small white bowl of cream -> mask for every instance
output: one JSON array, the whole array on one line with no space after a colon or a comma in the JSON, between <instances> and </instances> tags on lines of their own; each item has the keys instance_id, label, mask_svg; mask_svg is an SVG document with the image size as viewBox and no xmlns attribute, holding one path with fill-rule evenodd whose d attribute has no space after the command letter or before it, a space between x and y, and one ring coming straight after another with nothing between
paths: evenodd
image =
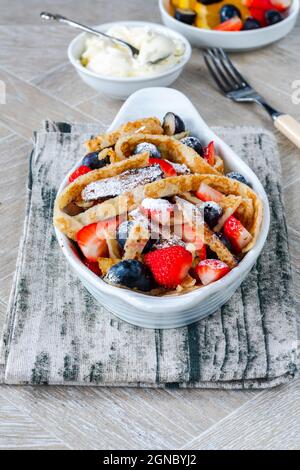
<instances>
[{"instance_id":1,"label":"small white bowl of cream","mask_svg":"<svg viewBox=\"0 0 300 470\"><path fill-rule=\"evenodd\" d=\"M99 92L114 98L123 99L141 88L168 86L172 84L178 77L191 56L191 47L189 43L182 35L159 24L144 22L128 21L103 24L94 28L112 36L126 41L141 51L138 56L134 58L129 48L109 39L99 37L85 33L76 36L70 44L68 50L68 58L84 82Z\"/></svg>"}]
</instances>

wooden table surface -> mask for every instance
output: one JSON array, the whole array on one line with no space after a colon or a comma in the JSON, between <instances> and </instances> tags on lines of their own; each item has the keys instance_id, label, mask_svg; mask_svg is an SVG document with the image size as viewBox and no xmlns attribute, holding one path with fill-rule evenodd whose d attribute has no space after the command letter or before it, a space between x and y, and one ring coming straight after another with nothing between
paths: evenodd
<instances>
[{"instance_id":1,"label":"wooden table surface","mask_svg":"<svg viewBox=\"0 0 300 470\"><path fill-rule=\"evenodd\" d=\"M266 391L155 390L64 387L26 387L0 386L0 449L268 449L300 449L300 381L296 380L288 385ZM122 103L98 95L81 81L68 63L66 48L75 32L60 25L40 23L39 14L41 9L57 12L76 18L87 24L128 19L160 21L156 0L109 0L47 0L40 2L33 0L21 0L0 0L0 79L6 88L6 104L0 104L0 294L0 330L3 323L14 271L19 239L23 224L25 186L32 132L44 118L83 122L92 121L109 124ZM300 79L300 63L299 48L300 20L296 29L287 37L275 45L254 52L234 55L234 60L260 92L276 107L294 115L300 122L300 105L292 102L293 82ZM209 125L231 126L250 125L272 129L272 124L262 110L250 105L234 104L219 95L208 75L199 50L194 50L193 57L186 70L174 85L193 101ZM281 155L285 201L295 285L295 298L299 312L300 302L300 213L299 209L300 151L277 134Z\"/></svg>"}]
</instances>

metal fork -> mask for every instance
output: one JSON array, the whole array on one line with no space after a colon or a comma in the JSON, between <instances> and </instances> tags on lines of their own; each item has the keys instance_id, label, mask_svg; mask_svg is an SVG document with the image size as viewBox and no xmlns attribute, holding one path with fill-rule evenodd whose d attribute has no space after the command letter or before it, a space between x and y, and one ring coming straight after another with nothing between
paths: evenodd
<instances>
[{"instance_id":1,"label":"metal fork","mask_svg":"<svg viewBox=\"0 0 300 470\"><path fill-rule=\"evenodd\" d=\"M214 80L225 96L236 102L253 102L258 104L265 109L272 119L275 127L298 147L300 148L300 124L291 116L278 111L268 104L262 96L254 89L251 86L234 65L227 54L220 48L207 49L204 55L204 60Z\"/></svg>"}]
</instances>

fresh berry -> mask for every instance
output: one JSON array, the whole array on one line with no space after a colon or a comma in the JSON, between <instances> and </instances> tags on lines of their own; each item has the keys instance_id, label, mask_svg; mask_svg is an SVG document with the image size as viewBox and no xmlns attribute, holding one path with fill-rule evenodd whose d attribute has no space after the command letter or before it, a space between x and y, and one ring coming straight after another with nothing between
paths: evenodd
<instances>
[{"instance_id":1,"label":"fresh berry","mask_svg":"<svg viewBox=\"0 0 300 470\"><path fill-rule=\"evenodd\" d=\"M144 260L145 263L151 270L155 280L158 284L166 288L176 288L183 281L192 265L192 254L187 250L181 246L170 246L172 247L156 250L145 255Z\"/></svg>"},{"instance_id":2,"label":"fresh berry","mask_svg":"<svg viewBox=\"0 0 300 470\"><path fill-rule=\"evenodd\" d=\"M135 155L140 154L144 152L148 152L150 157L153 158L161 158L161 153L157 146L151 143L146 142L142 142L138 144L133 151L134 156Z\"/></svg>"},{"instance_id":3,"label":"fresh berry","mask_svg":"<svg viewBox=\"0 0 300 470\"><path fill-rule=\"evenodd\" d=\"M98 276L101 276L101 271L97 262L93 262L86 259L84 259L83 262L87 268L91 270L92 272Z\"/></svg>"},{"instance_id":4,"label":"fresh berry","mask_svg":"<svg viewBox=\"0 0 300 470\"><path fill-rule=\"evenodd\" d=\"M207 259L207 247L204 243L202 247L203 248L196 250L196 254L197 256L200 260L201 261Z\"/></svg>"},{"instance_id":5,"label":"fresh berry","mask_svg":"<svg viewBox=\"0 0 300 470\"><path fill-rule=\"evenodd\" d=\"M185 131L185 125L183 121L179 116L174 113L170 112L168 112L164 117L163 122L163 126L165 134L170 136L181 133Z\"/></svg>"},{"instance_id":6,"label":"fresh berry","mask_svg":"<svg viewBox=\"0 0 300 470\"><path fill-rule=\"evenodd\" d=\"M175 10L175 19L186 24L191 25L193 24L196 18L196 12L195 14L194 10L188 9L183 9L179 8Z\"/></svg>"},{"instance_id":7,"label":"fresh berry","mask_svg":"<svg viewBox=\"0 0 300 470\"><path fill-rule=\"evenodd\" d=\"M197 137L189 136L189 137L182 138L180 142L196 151L199 155L203 157L204 153L204 150L202 145L200 141Z\"/></svg>"},{"instance_id":8,"label":"fresh berry","mask_svg":"<svg viewBox=\"0 0 300 470\"><path fill-rule=\"evenodd\" d=\"M265 18L267 25L271 26L280 22L284 19L282 15L279 11L273 10L269 10L265 12Z\"/></svg>"},{"instance_id":9,"label":"fresh berry","mask_svg":"<svg viewBox=\"0 0 300 470\"><path fill-rule=\"evenodd\" d=\"M104 279L110 284L124 286L132 289L136 289L145 292L150 291L154 286L153 277L150 270L144 264L139 261L131 259L127 259L120 262L111 267L108 272Z\"/></svg>"},{"instance_id":10,"label":"fresh berry","mask_svg":"<svg viewBox=\"0 0 300 470\"><path fill-rule=\"evenodd\" d=\"M215 154L214 141L211 141L204 150L204 159L212 166L214 165L215 161Z\"/></svg>"},{"instance_id":11,"label":"fresh berry","mask_svg":"<svg viewBox=\"0 0 300 470\"><path fill-rule=\"evenodd\" d=\"M271 0L242 0L242 2L246 7L251 8L265 10L270 9L272 5Z\"/></svg>"},{"instance_id":12,"label":"fresh berry","mask_svg":"<svg viewBox=\"0 0 300 470\"><path fill-rule=\"evenodd\" d=\"M200 280L204 286L216 281L225 276L231 269L223 262L218 260L210 259L205 260L201 261L195 269L196 272Z\"/></svg>"},{"instance_id":13,"label":"fresh berry","mask_svg":"<svg viewBox=\"0 0 300 470\"><path fill-rule=\"evenodd\" d=\"M200 207L203 211L204 216L204 220L212 230L217 224L219 220L223 213L223 209L215 202L211 201L207 202Z\"/></svg>"},{"instance_id":14,"label":"fresh berry","mask_svg":"<svg viewBox=\"0 0 300 470\"><path fill-rule=\"evenodd\" d=\"M133 221L124 221L123 223L119 225L116 235L117 240L121 249L124 250L125 245L131 231L135 224L135 222ZM156 242L156 238L152 239L153 238L150 238L145 246L143 250L143 253L147 253L152 247L155 242Z\"/></svg>"},{"instance_id":15,"label":"fresh berry","mask_svg":"<svg viewBox=\"0 0 300 470\"><path fill-rule=\"evenodd\" d=\"M116 230L120 222L119 217L112 217L112 218L104 220L105 221L99 221L97 224L96 233L98 237L98 238L103 239L108 232L111 234L111 235L113 239L116 233Z\"/></svg>"},{"instance_id":16,"label":"fresh berry","mask_svg":"<svg viewBox=\"0 0 300 470\"><path fill-rule=\"evenodd\" d=\"M260 23L254 18L249 16L249 17L246 18L243 25L243 30L252 30L257 29L261 27Z\"/></svg>"},{"instance_id":17,"label":"fresh berry","mask_svg":"<svg viewBox=\"0 0 300 470\"><path fill-rule=\"evenodd\" d=\"M238 17L236 16L232 18L219 24L219 25L213 28L213 30L220 31L228 31L232 32L235 31L239 31L242 29L243 23L241 19Z\"/></svg>"},{"instance_id":18,"label":"fresh berry","mask_svg":"<svg viewBox=\"0 0 300 470\"><path fill-rule=\"evenodd\" d=\"M240 221L233 216L230 216L225 223L223 228L224 234L231 244L235 252L241 252L243 248L247 246L252 240L252 236L242 224Z\"/></svg>"},{"instance_id":19,"label":"fresh berry","mask_svg":"<svg viewBox=\"0 0 300 470\"><path fill-rule=\"evenodd\" d=\"M88 167L83 165L79 167L69 176L69 182L71 183L77 179L79 177L85 174L86 174L92 170Z\"/></svg>"},{"instance_id":20,"label":"fresh berry","mask_svg":"<svg viewBox=\"0 0 300 470\"><path fill-rule=\"evenodd\" d=\"M230 242L222 232L220 232L216 233L216 234L220 240L225 246L228 250L232 252L233 250L233 248Z\"/></svg>"},{"instance_id":21,"label":"fresh berry","mask_svg":"<svg viewBox=\"0 0 300 470\"><path fill-rule=\"evenodd\" d=\"M290 8L291 4L292 4L292 0L270 0L270 2L273 8L277 9L279 11L284 11L289 8Z\"/></svg>"},{"instance_id":22,"label":"fresh berry","mask_svg":"<svg viewBox=\"0 0 300 470\"><path fill-rule=\"evenodd\" d=\"M177 174L173 166L165 160L158 158L149 158L149 164L152 165L158 164L163 172L165 177L169 177L176 176Z\"/></svg>"},{"instance_id":23,"label":"fresh berry","mask_svg":"<svg viewBox=\"0 0 300 470\"><path fill-rule=\"evenodd\" d=\"M109 156L104 157L106 158L100 159L98 157L98 152L92 152L94 153L90 153L85 156L82 162L82 165L86 166L92 170L99 169L105 166L110 163L110 159Z\"/></svg>"},{"instance_id":24,"label":"fresh berry","mask_svg":"<svg viewBox=\"0 0 300 470\"><path fill-rule=\"evenodd\" d=\"M207 183L202 182L199 187L195 194L199 199L205 202L211 201L215 202L219 202L224 197L222 193L218 191L206 184Z\"/></svg>"},{"instance_id":25,"label":"fresh berry","mask_svg":"<svg viewBox=\"0 0 300 470\"><path fill-rule=\"evenodd\" d=\"M257 20L261 26L266 26L265 15L265 10L264 10L260 8L249 8L250 16Z\"/></svg>"},{"instance_id":26,"label":"fresh berry","mask_svg":"<svg viewBox=\"0 0 300 470\"><path fill-rule=\"evenodd\" d=\"M239 9L235 6L231 4L224 4L220 10L220 19L221 23L226 21L232 18L237 17L241 18L241 13Z\"/></svg>"},{"instance_id":27,"label":"fresh berry","mask_svg":"<svg viewBox=\"0 0 300 470\"><path fill-rule=\"evenodd\" d=\"M236 180L248 186L251 186L249 182L248 182L244 176L237 172L229 172L231 173L227 173L226 175L228 178Z\"/></svg>"},{"instance_id":28,"label":"fresh berry","mask_svg":"<svg viewBox=\"0 0 300 470\"><path fill-rule=\"evenodd\" d=\"M192 243L195 247L197 251L201 251L204 245L204 244L200 236L197 232L196 228L191 226L190 224L184 223L182 227L182 240L187 243Z\"/></svg>"},{"instance_id":29,"label":"fresh berry","mask_svg":"<svg viewBox=\"0 0 300 470\"><path fill-rule=\"evenodd\" d=\"M76 236L77 242L81 250L86 258L90 261L96 262L99 257L105 257L107 254L107 247L106 240L102 239L97 236L97 222L92 224L88 225L83 228L78 232Z\"/></svg>"},{"instance_id":30,"label":"fresh berry","mask_svg":"<svg viewBox=\"0 0 300 470\"><path fill-rule=\"evenodd\" d=\"M158 199L149 198L145 198L141 204L140 208L141 212L148 216L152 221L159 223L163 225L170 223L170 220L174 213L174 206L167 200L158 198Z\"/></svg>"}]
</instances>

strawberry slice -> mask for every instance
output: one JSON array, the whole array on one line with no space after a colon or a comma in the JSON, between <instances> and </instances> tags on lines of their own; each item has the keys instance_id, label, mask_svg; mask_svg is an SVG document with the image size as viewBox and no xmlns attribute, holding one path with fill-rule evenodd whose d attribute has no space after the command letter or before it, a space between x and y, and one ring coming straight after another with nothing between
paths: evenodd
<instances>
[{"instance_id":1,"label":"strawberry slice","mask_svg":"<svg viewBox=\"0 0 300 470\"><path fill-rule=\"evenodd\" d=\"M251 17L252 17L258 21L261 25L262 26L266 26L265 14L265 10L258 8L250 8L249 10Z\"/></svg>"},{"instance_id":2,"label":"strawberry slice","mask_svg":"<svg viewBox=\"0 0 300 470\"><path fill-rule=\"evenodd\" d=\"M196 254L197 256L200 260L201 261L206 259L207 257L207 247L204 243L202 247L202 248L196 251Z\"/></svg>"},{"instance_id":3,"label":"strawberry slice","mask_svg":"<svg viewBox=\"0 0 300 470\"><path fill-rule=\"evenodd\" d=\"M232 18L219 24L219 25L211 29L218 31L228 31L230 32L239 31L242 29L243 23L241 19L237 16L236 16Z\"/></svg>"},{"instance_id":4,"label":"strawberry slice","mask_svg":"<svg viewBox=\"0 0 300 470\"><path fill-rule=\"evenodd\" d=\"M270 0L271 5L273 9L275 9L279 11L284 11L289 8L290 8L291 4L292 4L292 0Z\"/></svg>"},{"instance_id":5,"label":"strawberry slice","mask_svg":"<svg viewBox=\"0 0 300 470\"><path fill-rule=\"evenodd\" d=\"M232 216L227 219L223 229L225 237L228 238L235 251L239 252L250 243L253 237L242 224L240 221L233 216Z\"/></svg>"},{"instance_id":6,"label":"strawberry slice","mask_svg":"<svg viewBox=\"0 0 300 470\"><path fill-rule=\"evenodd\" d=\"M205 147L204 152L204 159L212 166L214 165L215 161L215 156L214 141L213 141L209 143L207 147Z\"/></svg>"},{"instance_id":7,"label":"strawberry slice","mask_svg":"<svg viewBox=\"0 0 300 470\"><path fill-rule=\"evenodd\" d=\"M192 265L193 258L191 253L182 246L171 246L171 247L160 249L147 253L144 257L144 261L151 271L157 284L169 289L176 288L182 282L187 275Z\"/></svg>"},{"instance_id":8,"label":"strawberry slice","mask_svg":"<svg viewBox=\"0 0 300 470\"><path fill-rule=\"evenodd\" d=\"M195 269L195 271L204 286L216 281L225 276L231 269L223 262L218 260L210 259L202 260Z\"/></svg>"},{"instance_id":9,"label":"strawberry slice","mask_svg":"<svg viewBox=\"0 0 300 470\"><path fill-rule=\"evenodd\" d=\"M290 7L292 2L290 1L292 0L242 0L242 2L246 7L251 8L258 9L266 11L266 10L275 9L279 11L284 11Z\"/></svg>"},{"instance_id":10,"label":"strawberry slice","mask_svg":"<svg viewBox=\"0 0 300 470\"><path fill-rule=\"evenodd\" d=\"M93 223L84 227L78 232L76 236L77 242L81 250L84 255L89 261L96 262L99 257L105 257L107 254L107 247L106 240L102 239L97 236L97 223Z\"/></svg>"},{"instance_id":11,"label":"strawberry slice","mask_svg":"<svg viewBox=\"0 0 300 470\"><path fill-rule=\"evenodd\" d=\"M101 276L101 271L97 262L93 262L86 259L84 259L83 262L87 268L91 270L92 272L98 276Z\"/></svg>"},{"instance_id":12,"label":"strawberry slice","mask_svg":"<svg viewBox=\"0 0 300 470\"><path fill-rule=\"evenodd\" d=\"M158 164L163 172L165 177L170 177L178 175L172 165L165 160L157 158L149 158L149 164L151 165Z\"/></svg>"},{"instance_id":13,"label":"strawberry slice","mask_svg":"<svg viewBox=\"0 0 300 470\"><path fill-rule=\"evenodd\" d=\"M118 226L120 223L120 218L118 217L113 217L111 218L103 221L99 221L97 224L96 230L96 234L99 239L104 239L105 237L106 232L111 232L112 236L116 234L116 230Z\"/></svg>"},{"instance_id":14,"label":"strawberry slice","mask_svg":"<svg viewBox=\"0 0 300 470\"><path fill-rule=\"evenodd\" d=\"M77 179L79 177L93 170L90 169L90 168L84 165L82 165L76 169L69 177L69 182L71 183Z\"/></svg>"},{"instance_id":15,"label":"strawberry slice","mask_svg":"<svg viewBox=\"0 0 300 470\"><path fill-rule=\"evenodd\" d=\"M199 252L203 254L201 251L205 246L199 235L200 234L197 234L196 228L190 225L191 224L184 223L182 226L182 240L187 243L191 243L195 246L197 253Z\"/></svg>"},{"instance_id":16,"label":"strawberry slice","mask_svg":"<svg viewBox=\"0 0 300 470\"><path fill-rule=\"evenodd\" d=\"M140 209L142 213L146 215L152 220L156 222L164 225L170 222L171 218L174 214L174 205L167 200L163 199L145 198L141 204Z\"/></svg>"},{"instance_id":17,"label":"strawberry slice","mask_svg":"<svg viewBox=\"0 0 300 470\"><path fill-rule=\"evenodd\" d=\"M207 183L202 182L199 187L195 194L199 199L205 202L211 201L215 202L219 202L224 197L222 193L218 191L206 184Z\"/></svg>"}]
</instances>

